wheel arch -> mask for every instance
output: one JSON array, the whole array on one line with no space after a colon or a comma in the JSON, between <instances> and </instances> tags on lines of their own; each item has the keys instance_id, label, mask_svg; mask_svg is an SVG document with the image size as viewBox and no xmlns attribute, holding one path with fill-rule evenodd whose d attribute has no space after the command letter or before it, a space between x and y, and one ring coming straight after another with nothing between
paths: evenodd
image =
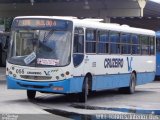
<instances>
[{"instance_id":1,"label":"wheel arch","mask_svg":"<svg viewBox=\"0 0 160 120\"><path fill-rule=\"evenodd\" d=\"M88 78L88 83L89 87L88 85L90 92L92 89L92 84L93 76L89 71L85 76L84 80L87 76L89 79Z\"/></svg>"},{"instance_id":2,"label":"wheel arch","mask_svg":"<svg viewBox=\"0 0 160 120\"><path fill-rule=\"evenodd\" d=\"M135 69L134 71L133 69L132 74L136 74L135 75L137 81L137 73Z\"/></svg>"},{"instance_id":3,"label":"wheel arch","mask_svg":"<svg viewBox=\"0 0 160 120\"><path fill-rule=\"evenodd\" d=\"M134 74L136 79L135 80L136 85L137 83L137 73L135 69L134 71L133 69L132 74Z\"/></svg>"}]
</instances>

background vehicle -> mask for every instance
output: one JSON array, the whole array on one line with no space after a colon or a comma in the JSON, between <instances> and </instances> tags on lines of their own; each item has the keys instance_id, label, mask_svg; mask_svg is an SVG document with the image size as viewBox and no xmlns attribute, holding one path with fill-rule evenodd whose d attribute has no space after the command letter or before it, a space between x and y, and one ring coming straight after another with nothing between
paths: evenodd
<instances>
[{"instance_id":1,"label":"background vehicle","mask_svg":"<svg viewBox=\"0 0 160 120\"><path fill-rule=\"evenodd\" d=\"M78 94L80 102L86 102L89 91L98 91L108 89L120 88L120 90L131 94L134 93L136 85L144 84L154 80L156 67L155 64L156 59L155 56L155 32L150 30L129 27L106 23L94 22L90 20L78 20L80 19L61 17L27 16L25 17L18 17L14 19L11 32L11 45L9 52L7 63L7 83L9 89L23 89L27 90L28 99L34 99L37 91L42 92L46 92L66 94Z\"/></svg>"},{"instance_id":2,"label":"background vehicle","mask_svg":"<svg viewBox=\"0 0 160 120\"><path fill-rule=\"evenodd\" d=\"M4 32L0 31L0 65L1 67L5 67L6 65L7 54L7 50L9 45L9 37L10 33L8 32Z\"/></svg>"},{"instance_id":3,"label":"background vehicle","mask_svg":"<svg viewBox=\"0 0 160 120\"><path fill-rule=\"evenodd\" d=\"M157 78L160 77L160 31L157 31L156 34L156 76Z\"/></svg>"}]
</instances>

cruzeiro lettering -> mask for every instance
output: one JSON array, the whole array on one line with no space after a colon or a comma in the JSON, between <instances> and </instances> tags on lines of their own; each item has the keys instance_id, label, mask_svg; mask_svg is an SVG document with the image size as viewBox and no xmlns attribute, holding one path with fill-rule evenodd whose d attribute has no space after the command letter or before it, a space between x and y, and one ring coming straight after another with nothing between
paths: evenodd
<instances>
[{"instance_id":1,"label":"cruzeiro lettering","mask_svg":"<svg viewBox=\"0 0 160 120\"><path fill-rule=\"evenodd\" d=\"M124 63L124 62L123 58L106 58L104 61L104 67L107 68L122 68Z\"/></svg>"}]
</instances>

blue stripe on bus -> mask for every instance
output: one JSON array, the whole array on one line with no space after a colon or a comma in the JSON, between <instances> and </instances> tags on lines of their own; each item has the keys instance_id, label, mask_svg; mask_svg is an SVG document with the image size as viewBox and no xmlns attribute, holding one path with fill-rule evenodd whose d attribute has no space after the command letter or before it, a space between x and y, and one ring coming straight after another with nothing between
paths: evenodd
<instances>
[{"instance_id":1,"label":"blue stripe on bus","mask_svg":"<svg viewBox=\"0 0 160 120\"><path fill-rule=\"evenodd\" d=\"M93 82L92 90L96 90L99 91L97 90L111 89L123 87L128 87L129 85L130 79L130 75L132 74L116 74L118 75L112 74L114 75L106 75L105 77L103 76L94 76L92 83ZM144 73L138 73L137 76L137 80L136 84L139 85L151 82L154 80L155 74L154 72L148 72Z\"/></svg>"},{"instance_id":2,"label":"blue stripe on bus","mask_svg":"<svg viewBox=\"0 0 160 120\"><path fill-rule=\"evenodd\" d=\"M63 81L45 82L35 82L31 81L17 80L14 78L7 76L8 88L11 89L16 89L33 90L45 92L62 93L77 93L82 92L82 88L84 77L74 77L69 79L61 80ZM116 75L107 75L93 76L92 86L92 90L99 90L112 89L121 87L125 87L129 86L130 74L118 74ZM154 80L155 75L154 71L153 73L138 73L137 76L137 85L148 83ZM55 86L62 87L65 89L61 90L53 90L54 85Z\"/></svg>"},{"instance_id":3,"label":"blue stripe on bus","mask_svg":"<svg viewBox=\"0 0 160 120\"><path fill-rule=\"evenodd\" d=\"M154 80L155 76L155 72L151 72L149 73L141 73L137 74L137 85L140 85L152 82Z\"/></svg>"}]
</instances>

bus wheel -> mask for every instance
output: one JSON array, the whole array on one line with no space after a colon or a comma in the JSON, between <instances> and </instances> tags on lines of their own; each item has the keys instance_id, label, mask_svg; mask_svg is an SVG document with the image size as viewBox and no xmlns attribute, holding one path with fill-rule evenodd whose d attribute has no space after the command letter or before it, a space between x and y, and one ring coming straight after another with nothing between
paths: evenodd
<instances>
[{"instance_id":1,"label":"bus wheel","mask_svg":"<svg viewBox=\"0 0 160 120\"><path fill-rule=\"evenodd\" d=\"M132 73L130 77L130 82L129 87L120 88L119 91L125 93L129 94L133 94L135 92L136 82L136 77L134 73Z\"/></svg>"},{"instance_id":2,"label":"bus wheel","mask_svg":"<svg viewBox=\"0 0 160 120\"><path fill-rule=\"evenodd\" d=\"M84 80L82 89L82 93L79 94L79 101L84 103L87 102L88 92L89 94L89 90L88 86L89 88L88 82L89 78L86 76Z\"/></svg>"},{"instance_id":3,"label":"bus wheel","mask_svg":"<svg viewBox=\"0 0 160 120\"><path fill-rule=\"evenodd\" d=\"M133 94L135 92L136 82L136 77L134 73L132 73L130 79L130 85L128 91L129 94Z\"/></svg>"},{"instance_id":4,"label":"bus wheel","mask_svg":"<svg viewBox=\"0 0 160 120\"><path fill-rule=\"evenodd\" d=\"M27 90L27 96L28 100L34 100L36 95L36 91L31 90Z\"/></svg>"}]
</instances>

